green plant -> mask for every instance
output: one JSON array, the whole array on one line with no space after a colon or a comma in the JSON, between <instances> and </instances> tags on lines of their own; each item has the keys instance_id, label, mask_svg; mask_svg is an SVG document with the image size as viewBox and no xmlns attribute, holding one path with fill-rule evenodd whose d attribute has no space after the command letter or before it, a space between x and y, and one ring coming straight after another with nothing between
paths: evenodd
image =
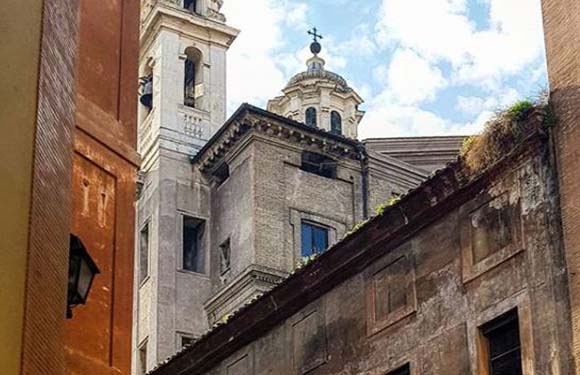
<instances>
[{"instance_id":1,"label":"green plant","mask_svg":"<svg viewBox=\"0 0 580 375\"><path fill-rule=\"evenodd\" d=\"M506 111L513 119L518 120L522 120L530 111L536 107L535 103L529 100L525 99L517 102L508 108Z\"/></svg>"},{"instance_id":2,"label":"green plant","mask_svg":"<svg viewBox=\"0 0 580 375\"><path fill-rule=\"evenodd\" d=\"M300 259L296 268L296 269L300 269L315 261L319 256L319 254L313 254L309 256L304 256Z\"/></svg>"},{"instance_id":3,"label":"green plant","mask_svg":"<svg viewBox=\"0 0 580 375\"><path fill-rule=\"evenodd\" d=\"M375 212L377 216L378 216L382 215L387 208L392 206L399 202L401 200L401 196L397 195L393 195L393 196L383 203L376 207Z\"/></svg>"},{"instance_id":4,"label":"green plant","mask_svg":"<svg viewBox=\"0 0 580 375\"><path fill-rule=\"evenodd\" d=\"M356 232L361 229L364 225L368 223L369 220L368 219L360 222L359 222L353 226L353 228L348 232L347 232L346 236L348 236Z\"/></svg>"},{"instance_id":5,"label":"green plant","mask_svg":"<svg viewBox=\"0 0 580 375\"><path fill-rule=\"evenodd\" d=\"M529 123L527 119L530 113L535 109L544 109L546 106L544 97L534 102L530 100L523 100L516 103L505 110L496 113L485 125L484 129L480 135L470 137L465 140L460 151L460 155L471 172L478 172L483 170L490 166L497 161L514 148L514 146L522 141L525 130Z\"/></svg>"}]
</instances>

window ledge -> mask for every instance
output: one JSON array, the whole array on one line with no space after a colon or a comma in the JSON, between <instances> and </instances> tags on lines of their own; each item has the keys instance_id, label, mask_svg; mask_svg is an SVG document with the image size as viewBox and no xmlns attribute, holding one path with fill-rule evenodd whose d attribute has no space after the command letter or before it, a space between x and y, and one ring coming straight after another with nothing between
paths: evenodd
<instances>
[{"instance_id":1,"label":"window ledge","mask_svg":"<svg viewBox=\"0 0 580 375\"><path fill-rule=\"evenodd\" d=\"M185 274L197 277L204 278L209 280L209 276L207 274L203 273L196 272L183 269L178 269L177 272L183 274Z\"/></svg>"}]
</instances>

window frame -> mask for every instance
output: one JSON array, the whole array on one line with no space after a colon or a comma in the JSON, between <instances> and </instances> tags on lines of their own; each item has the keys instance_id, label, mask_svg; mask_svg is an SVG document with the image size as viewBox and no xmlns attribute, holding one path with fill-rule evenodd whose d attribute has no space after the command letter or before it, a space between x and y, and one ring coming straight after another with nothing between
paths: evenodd
<instances>
[{"instance_id":1,"label":"window frame","mask_svg":"<svg viewBox=\"0 0 580 375\"><path fill-rule=\"evenodd\" d=\"M323 224L316 222L310 220L302 219L300 223L300 237L301 241L300 244L300 252L301 258L310 257L310 256L319 255L323 253L329 249L331 240L330 236L331 228ZM315 228L319 230L324 230L325 236L326 248L318 252L311 251L311 253L307 255L304 254L304 231L306 225L311 228ZM314 244L315 240L312 232L312 241L311 245Z\"/></svg>"},{"instance_id":2,"label":"window frame","mask_svg":"<svg viewBox=\"0 0 580 375\"><path fill-rule=\"evenodd\" d=\"M196 104L195 91L197 75L197 61L193 59L186 55L184 62L184 80L183 87L184 93L183 106L190 108L196 108ZM191 80L188 80L188 65L192 71L192 75ZM191 91L191 93L188 92Z\"/></svg>"},{"instance_id":3,"label":"window frame","mask_svg":"<svg viewBox=\"0 0 580 375\"><path fill-rule=\"evenodd\" d=\"M305 109L305 119L304 124L312 128L317 128L318 126L318 112L316 108L317 107L311 106ZM309 119L313 119L314 121L313 123L309 123Z\"/></svg>"},{"instance_id":4,"label":"window frame","mask_svg":"<svg viewBox=\"0 0 580 375\"><path fill-rule=\"evenodd\" d=\"M336 135L343 135L342 124L343 123L341 114L337 111L333 110L332 112L331 110L331 124L330 133ZM335 121L338 121L338 129L335 129L336 126Z\"/></svg>"},{"instance_id":5,"label":"window frame","mask_svg":"<svg viewBox=\"0 0 580 375\"><path fill-rule=\"evenodd\" d=\"M318 176L331 179L338 179L338 162L330 157L323 154L305 150L301 152L301 162L300 169L305 172L317 175ZM315 160L317 157L319 160Z\"/></svg>"},{"instance_id":6,"label":"window frame","mask_svg":"<svg viewBox=\"0 0 580 375\"><path fill-rule=\"evenodd\" d=\"M181 350L186 346L182 344L184 339L188 340L195 341L196 339L195 335L189 333L181 332L178 331L177 334L177 346L178 344L177 350L179 351Z\"/></svg>"},{"instance_id":7,"label":"window frame","mask_svg":"<svg viewBox=\"0 0 580 375\"><path fill-rule=\"evenodd\" d=\"M533 319L531 298L529 291L523 290L508 298L493 303L486 309L467 319L467 329L470 361L477 375L488 375L485 348L485 342L482 338L480 327L511 310L517 309L519 326L522 358L527 358L522 364L523 375L536 375L535 364L535 343L532 324Z\"/></svg>"},{"instance_id":8,"label":"window frame","mask_svg":"<svg viewBox=\"0 0 580 375\"><path fill-rule=\"evenodd\" d=\"M223 276L222 277L231 271L231 263L232 257L231 244L231 240L229 237L219 245L219 249L220 269L220 276ZM229 255L228 263L228 267L224 269L225 268L222 268L223 255L223 251L224 249L228 249L228 257Z\"/></svg>"},{"instance_id":9,"label":"window frame","mask_svg":"<svg viewBox=\"0 0 580 375\"><path fill-rule=\"evenodd\" d=\"M137 355L138 368L137 373L139 375L145 375L148 371L147 367L148 353L148 338L147 338L143 340L143 342L138 346ZM143 358L143 354L144 352L144 356Z\"/></svg>"},{"instance_id":10,"label":"window frame","mask_svg":"<svg viewBox=\"0 0 580 375\"><path fill-rule=\"evenodd\" d=\"M146 283L146 282L150 277L151 271L150 273L151 266L150 262L151 254L151 219L147 219L141 227L139 231L139 240L138 244L139 248L138 269L138 285L140 286ZM143 262L143 250L142 237L145 230L147 231L147 244L145 252L146 266L144 271Z\"/></svg>"},{"instance_id":11,"label":"window frame","mask_svg":"<svg viewBox=\"0 0 580 375\"><path fill-rule=\"evenodd\" d=\"M207 269L207 257L205 227L207 220L187 213L180 213L180 248L179 265L178 270L182 272L204 276L208 274ZM197 222L197 225L195 226L196 234L197 249L198 253L201 257L199 261L200 270L191 270L185 267L185 236L186 220L190 219ZM201 226L201 234L199 229Z\"/></svg>"},{"instance_id":12,"label":"window frame","mask_svg":"<svg viewBox=\"0 0 580 375\"><path fill-rule=\"evenodd\" d=\"M478 327L480 342L480 350L481 356L480 361L482 369L482 375L497 375L492 372L494 359L510 354L517 350L519 353L521 375L524 374L523 351L523 346L520 325L520 320L517 308L507 311ZM491 358L491 348L492 342L489 336L493 333L498 331L506 327L511 324L515 324L517 331L517 347L508 350L495 358Z\"/></svg>"},{"instance_id":13,"label":"window frame","mask_svg":"<svg viewBox=\"0 0 580 375\"><path fill-rule=\"evenodd\" d=\"M191 12L194 14L199 14L198 8L199 4L198 5L198 0L187 0L183 0L183 9L187 11ZM193 6L190 8L191 7L186 7L186 3L189 1L190 1Z\"/></svg>"}]
</instances>

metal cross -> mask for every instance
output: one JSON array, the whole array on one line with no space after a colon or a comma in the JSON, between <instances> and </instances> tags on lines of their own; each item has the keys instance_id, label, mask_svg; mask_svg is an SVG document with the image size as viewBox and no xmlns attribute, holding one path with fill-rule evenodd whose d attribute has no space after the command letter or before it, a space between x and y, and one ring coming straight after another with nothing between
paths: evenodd
<instances>
[{"instance_id":1,"label":"metal cross","mask_svg":"<svg viewBox=\"0 0 580 375\"><path fill-rule=\"evenodd\" d=\"M313 36L313 38L314 42L318 42L318 39L323 39L323 36L318 34L318 31L316 27L315 26L312 30L308 31L308 34Z\"/></svg>"}]
</instances>

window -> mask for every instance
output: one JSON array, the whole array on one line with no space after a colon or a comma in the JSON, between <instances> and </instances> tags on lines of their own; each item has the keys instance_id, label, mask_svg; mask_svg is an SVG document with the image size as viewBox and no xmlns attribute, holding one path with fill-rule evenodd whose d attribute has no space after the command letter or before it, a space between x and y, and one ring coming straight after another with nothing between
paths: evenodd
<instances>
[{"instance_id":1,"label":"window","mask_svg":"<svg viewBox=\"0 0 580 375\"><path fill-rule=\"evenodd\" d=\"M224 163L218 167L213 173L213 177L216 182L218 186L221 185L229 178L230 174L229 167L227 163Z\"/></svg>"},{"instance_id":2,"label":"window","mask_svg":"<svg viewBox=\"0 0 580 375\"><path fill-rule=\"evenodd\" d=\"M339 113L335 111L331 111L331 133L334 134L338 135L342 135L342 121L341 117Z\"/></svg>"},{"instance_id":3,"label":"window","mask_svg":"<svg viewBox=\"0 0 580 375\"><path fill-rule=\"evenodd\" d=\"M522 375L521 349L517 311L516 309L486 324L481 327L481 333L483 337L483 353L487 356L488 370L487 374L492 375Z\"/></svg>"},{"instance_id":4,"label":"window","mask_svg":"<svg viewBox=\"0 0 580 375\"><path fill-rule=\"evenodd\" d=\"M139 364L138 373L139 375L143 375L147 373L147 342L145 342L139 347L138 356L138 360Z\"/></svg>"},{"instance_id":5,"label":"window","mask_svg":"<svg viewBox=\"0 0 580 375\"><path fill-rule=\"evenodd\" d=\"M409 375L411 374L410 370L410 366L409 364L405 364L405 365L395 370L388 373L387 375Z\"/></svg>"},{"instance_id":6,"label":"window","mask_svg":"<svg viewBox=\"0 0 580 375\"><path fill-rule=\"evenodd\" d=\"M184 8L193 13L197 13L197 0L184 0L183 4Z\"/></svg>"},{"instance_id":7,"label":"window","mask_svg":"<svg viewBox=\"0 0 580 375\"><path fill-rule=\"evenodd\" d=\"M220 245L220 274L223 275L229 271L231 267L231 252L230 239L227 239L225 242Z\"/></svg>"},{"instance_id":8,"label":"window","mask_svg":"<svg viewBox=\"0 0 580 375\"><path fill-rule=\"evenodd\" d=\"M317 112L315 108L314 107L310 107L306 109L305 116L305 124L311 127L317 127Z\"/></svg>"},{"instance_id":9,"label":"window","mask_svg":"<svg viewBox=\"0 0 580 375\"><path fill-rule=\"evenodd\" d=\"M307 172L317 174L324 177L331 178L336 178L336 162L332 159L323 155L306 151L302 152L302 160L301 169Z\"/></svg>"},{"instance_id":10,"label":"window","mask_svg":"<svg viewBox=\"0 0 580 375\"><path fill-rule=\"evenodd\" d=\"M471 238L473 253L473 262L477 263L506 247L514 241L513 229L514 227L512 218L516 216L507 201L507 196L502 196L497 199L476 210L471 216L470 220L471 226Z\"/></svg>"},{"instance_id":11,"label":"window","mask_svg":"<svg viewBox=\"0 0 580 375\"><path fill-rule=\"evenodd\" d=\"M181 336L181 346L182 348L192 344L195 340L192 336L182 335Z\"/></svg>"},{"instance_id":12,"label":"window","mask_svg":"<svg viewBox=\"0 0 580 375\"><path fill-rule=\"evenodd\" d=\"M195 97L196 67L196 62L192 58L188 56L185 60L184 87L184 105L190 107L195 107Z\"/></svg>"},{"instance_id":13,"label":"window","mask_svg":"<svg viewBox=\"0 0 580 375\"><path fill-rule=\"evenodd\" d=\"M202 240L204 228L204 222L201 220L185 216L183 216L183 243L182 266L183 270L199 273L204 273L204 257Z\"/></svg>"},{"instance_id":14,"label":"window","mask_svg":"<svg viewBox=\"0 0 580 375\"><path fill-rule=\"evenodd\" d=\"M150 222L149 222L141 229L139 239L139 282L142 283L149 275L149 239L149 230Z\"/></svg>"},{"instance_id":15,"label":"window","mask_svg":"<svg viewBox=\"0 0 580 375\"><path fill-rule=\"evenodd\" d=\"M301 240L302 244L301 249L301 257L307 257L312 255L321 253L328 248L328 229L324 227L316 225L312 223L303 221L301 224Z\"/></svg>"},{"instance_id":16,"label":"window","mask_svg":"<svg viewBox=\"0 0 580 375\"><path fill-rule=\"evenodd\" d=\"M152 73L148 73L150 74L140 77L140 100L141 104L147 108L147 113L149 113L153 106L153 77Z\"/></svg>"}]
</instances>

